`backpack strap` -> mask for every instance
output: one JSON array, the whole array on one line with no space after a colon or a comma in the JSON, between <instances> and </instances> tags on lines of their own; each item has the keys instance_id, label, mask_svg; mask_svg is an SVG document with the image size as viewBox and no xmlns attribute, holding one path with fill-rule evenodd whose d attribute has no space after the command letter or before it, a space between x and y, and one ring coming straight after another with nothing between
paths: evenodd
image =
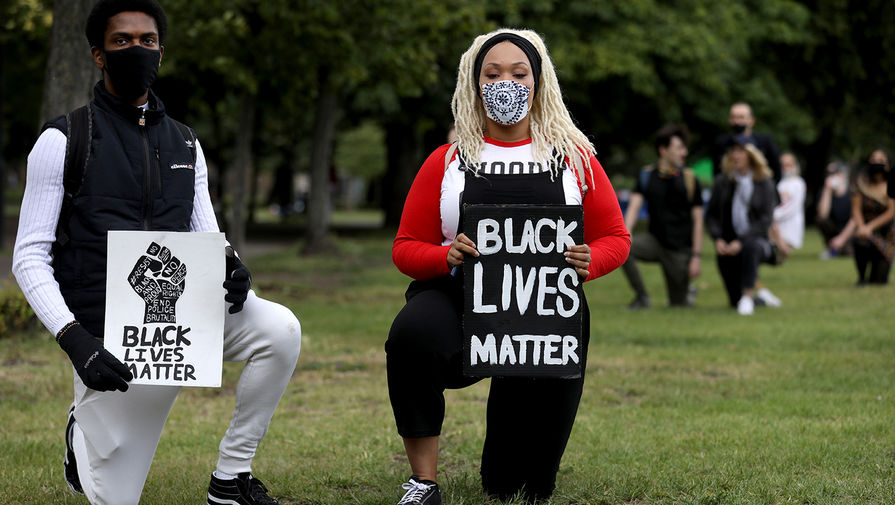
<instances>
[{"instance_id":1,"label":"backpack strap","mask_svg":"<svg viewBox=\"0 0 895 505\"><path fill-rule=\"evenodd\" d=\"M180 122L172 119L173 122L182 135L186 145L190 150L192 157L192 163L195 168L197 158L196 137L195 133L191 128Z\"/></svg>"},{"instance_id":2,"label":"backpack strap","mask_svg":"<svg viewBox=\"0 0 895 505\"><path fill-rule=\"evenodd\" d=\"M638 175L638 179L640 187L645 191L647 190L652 173L656 167L656 165L649 165L642 167Z\"/></svg>"},{"instance_id":3,"label":"backpack strap","mask_svg":"<svg viewBox=\"0 0 895 505\"><path fill-rule=\"evenodd\" d=\"M695 174L692 168L686 167L682 170L683 179L687 195L687 201L690 203L694 202L695 188L696 183L695 178Z\"/></svg>"},{"instance_id":4,"label":"backpack strap","mask_svg":"<svg viewBox=\"0 0 895 505\"><path fill-rule=\"evenodd\" d=\"M86 165L90 155L93 121L89 103L72 111L62 117L47 123L43 129L55 128L65 133L67 138L63 172L63 188L64 192L62 205L56 231L56 243L60 246L65 246L69 241L69 222L73 207L73 199L78 193L82 184Z\"/></svg>"},{"instance_id":5,"label":"backpack strap","mask_svg":"<svg viewBox=\"0 0 895 505\"><path fill-rule=\"evenodd\" d=\"M452 142L446 153L444 163L444 171L446 172L451 161L453 157L457 150L458 146L457 141Z\"/></svg>"}]
</instances>

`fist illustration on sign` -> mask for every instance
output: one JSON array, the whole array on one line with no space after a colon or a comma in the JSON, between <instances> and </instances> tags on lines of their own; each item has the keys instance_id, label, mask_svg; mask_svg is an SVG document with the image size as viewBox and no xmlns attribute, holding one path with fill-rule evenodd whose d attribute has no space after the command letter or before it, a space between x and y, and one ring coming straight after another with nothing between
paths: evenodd
<instances>
[{"instance_id":1,"label":"fist illustration on sign","mask_svg":"<svg viewBox=\"0 0 895 505\"><path fill-rule=\"evenodd\" d=\"M128 282L134 290L145 302L145 312L144 323L176 323L175 308L176 301L184 291L187 268L178 258L174 257L168 248L152 242L144 255L138 259L128 278Z\"/></svg>"}]
</instances>

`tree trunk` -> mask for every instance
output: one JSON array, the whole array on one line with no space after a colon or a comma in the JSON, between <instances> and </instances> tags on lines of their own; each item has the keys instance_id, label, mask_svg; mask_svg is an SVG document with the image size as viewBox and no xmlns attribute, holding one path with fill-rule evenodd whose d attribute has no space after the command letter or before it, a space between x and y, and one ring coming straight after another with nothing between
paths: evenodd
<instances>
[{"instance_id":1,"label":"tree trunk","mask_svg":"<svg viewBox=\"0 0 895 505\"><path fill-rule=\"evenodd\" d=\"M255 213L257 205L257 197L259 181L258 181L260 171L255 169L254 164L250 164L247 176L249 181L248 201L246 207L246 211L245 222L249 225L255 225ZM253 146L252 152L258 152L259 150L257 146ZM263 123L263 119L255 118L259 123Z\"/></svg>"},{"instance_id":2,"label":"tree trunk","mask_svg":"<svg viewBox=\"0 0 895 505\"><path fill-rule=\"evenodd\" d=\"M93 85L102 76L92 60L84 33L86 19L95 2L94 0L55 0L54 7L49 56L47 62L40 117L42 122L66 113L89 102Z\"/></svg>"},{"instance_id":3,"label":"tree trunk","mask_svg":"<svg viewBox=\"0 0 895 505\"><path fill-rule=\"evenodd\" d=\"M5 152L5 128L4 115L0 112L0 250L5 246L6 228L5 199L6 184L7 178ZM4 103L5 94L4 93L4 63L5 59L0 59L0 104ZM0 49L2 49L2 43L0 43Z\"/></svg>"},{"instance_id":4,"label":"tree trunk","mask_svg":"<svg viewBox=\"0 0 895 505\"><path fill-rule=\"evenodd\" d=\"M246 205L252 160L252 142L255 113L255 97L253 93L246 91L241 98L239 117L240 130L237 134L235 147L231 209L231 217L228 224L228 238L232 246L238 251L242 250L245 244L246 232Z\"/></svg>"},{"instance_id":5,"label":"tree trunk","mask_svg":"<svg viewBox=\"0 0 895 505\"><path fill-rule=\"evenodd\" d=\"M806 156L801 175L806 183L808 193L806 197L806 223L814 223L816 215L816 198L823 185L826 174L826 165L834 158L831 148L834 136L832 126L828 123L820 128L819 134L813 143L803 150Z\"/></svg>"},{"instance_id":6,"label":"tree trunk","mask_svg":"<svg viewBox=\"0 0 895 505\"><path fill-rule=\"evenodd\" d=\"M310 254L328 250L331 246L329 237L331 214L330 173L334 132L337 118L337 95L330 82L329 70L324 68L319 71L318 80L318 95L315 113L313 146L311 155L309 204L308 209L308 221L305 248L305 253Z\"/></svg>"},{"instance_id":7,"label":"tree trunk","mask_svg":"<svg viewBox=\"0 0 895 505\"><path fill-rule=\"evenodd\" d=\"M421 162L424 158L423 140L422 136L413 125L394 121L386 124L387 169L382 182L382 206L385 216L385 227L398 227L405 199Z\"/></svg>"}]
</instances>

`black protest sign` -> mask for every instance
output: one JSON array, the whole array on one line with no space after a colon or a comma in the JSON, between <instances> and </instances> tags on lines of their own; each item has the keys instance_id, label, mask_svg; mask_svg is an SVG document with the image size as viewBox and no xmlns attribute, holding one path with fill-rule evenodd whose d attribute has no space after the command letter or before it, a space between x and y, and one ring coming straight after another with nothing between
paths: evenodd
<instances>
[{"instance_id":1,"label":"black protest sign","mask_svg":"<svg viewBox=\"0 0 895 505\"><path fill-rule=\"evenodd\" d=\"M556 377L571 378L580 377L583 293L581 278L563 256L569 246L583 243L582 207L559 205L469 205L464 208L463 230L476 245L480 256L464 259L464 305L463 324L464 374L478 377L499 376Z\"/></svg>"}]
</instances>

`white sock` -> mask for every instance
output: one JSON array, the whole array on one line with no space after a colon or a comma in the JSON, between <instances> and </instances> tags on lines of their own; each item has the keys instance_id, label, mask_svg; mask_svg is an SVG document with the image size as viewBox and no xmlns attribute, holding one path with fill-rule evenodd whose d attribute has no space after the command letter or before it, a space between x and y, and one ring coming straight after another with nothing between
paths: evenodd
<instances>
[{"instance_id":1,"label":"white sock","mask_svg":"<svg viewBox=\"0 0 895 505\"><path fill-rule=\"evenodd\" d=\"M231 480L237 478L237 475L225 473L218 470L215 470L213 474L216 478L223 480Z\"/></svg>"}]
</instances>

